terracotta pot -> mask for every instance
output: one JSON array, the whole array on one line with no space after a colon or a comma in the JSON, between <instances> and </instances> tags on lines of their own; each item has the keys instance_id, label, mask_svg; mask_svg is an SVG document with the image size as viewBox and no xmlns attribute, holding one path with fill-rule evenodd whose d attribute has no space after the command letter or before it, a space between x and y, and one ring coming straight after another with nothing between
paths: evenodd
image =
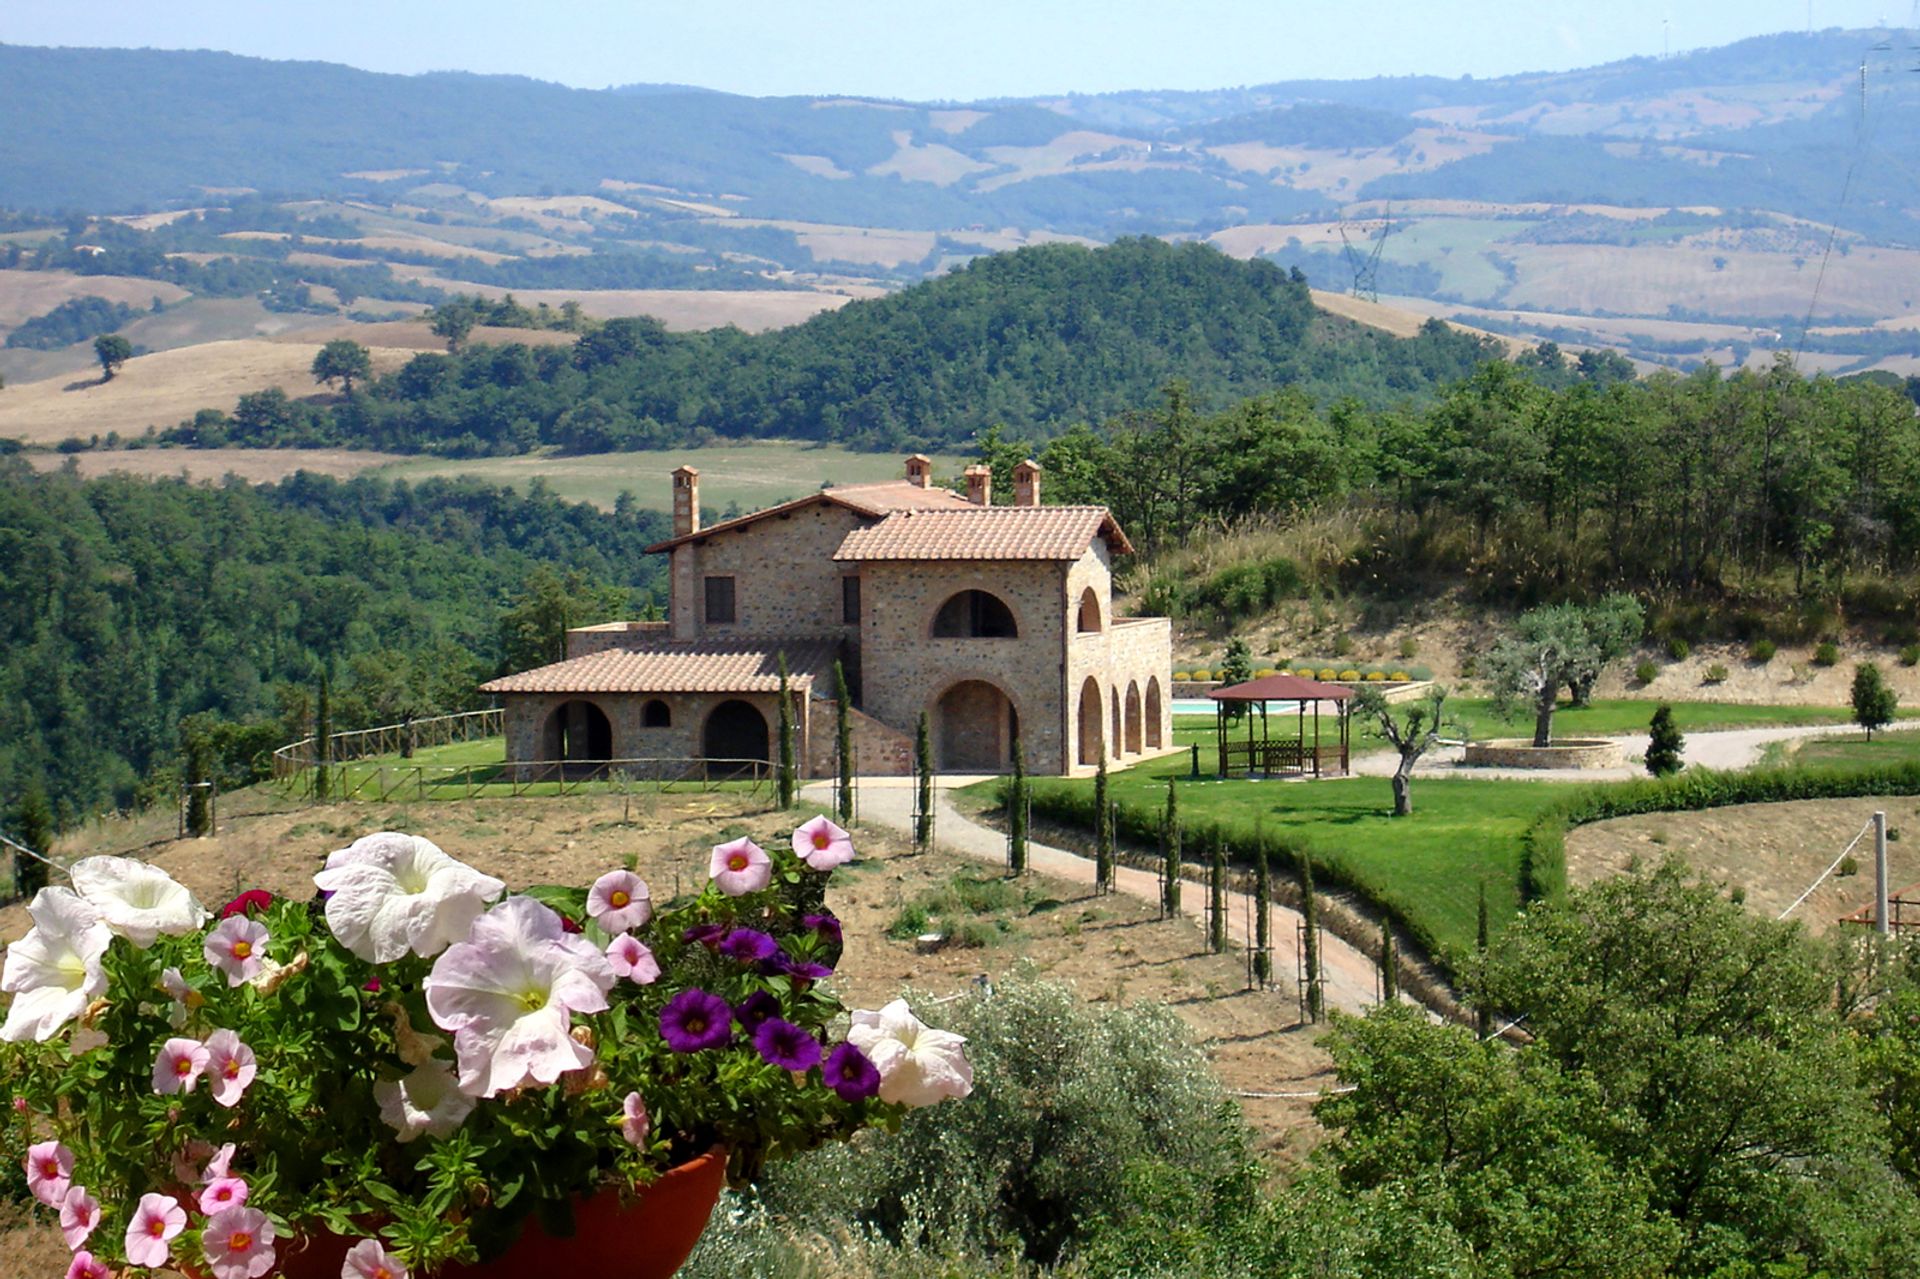
<instances>
[{"instance_id":1,"label":"terracotta pot","mask_svg":"<svg viewBox=\"0 0 1920 1279\"><path fill-rule=\"evenodd\" d=\"M617 1192L609 1191L575 1201L576 1234L561 1239L548 1236L536 1218L527 1218L521 1237L499 1258L472 1266L454 1265L440 1270L436 1279L538 1279L542 1276L595 1276L604 1279L668 1279L681 1268L702 1234L725 1181L727 1152L718 1149L670 1170L625 1204ZM346 1251L358 1240L327 1234L281 1247L277 1274L284 1279L340 1279Z\"/></svg>"}]
</instances>

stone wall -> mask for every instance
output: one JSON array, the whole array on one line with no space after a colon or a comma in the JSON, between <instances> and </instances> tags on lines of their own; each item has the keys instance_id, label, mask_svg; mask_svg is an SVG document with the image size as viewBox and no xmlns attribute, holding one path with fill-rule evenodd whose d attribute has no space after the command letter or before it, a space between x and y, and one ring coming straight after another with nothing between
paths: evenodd
<instances>
[{"instance_id":1,"label":"stone wall","mask_svg":"<svg viewBox=\"0 0 1920 1279\"><path fill-rule=\"evenodd\" d=\"M1466 765L1531 769L1594 769L1614 767L1622 763L1623 758L1620 743L1607 739L1565 739L1543 748L1535 748L1529 739L1493 739L1467 744L1463 761Z\"/></svg>"},{"instance_id":2,"label":"stone wall","mask_svg":"<svg viewBox=\"0 0 1920 1279\"><path fill-rule=\"evenodd\" d=\"M1111 561L1105 540L1098 540L1068 569L1065 580L1064 601L1072 630L1065 649L1068 772L1092 773L1102 753L1109 764L1121 764L1172 743L1171 629L1167 619L1116 619L1113 614ZM1084 592L1091 590L1099 607L1100 631L1078 630ZM1082 708L1097 706L1099 719L1082 715ZM1129 720L1138 723L1137 730L1129 732ZM1095 692L1085 693L1090 679Z\"/></svg>"},{"instance_id":3,"label":"stone wall","mask_svg":"<svg viewBox=\"0 0 1920 1279\"><path fill-rule=\"evenodd\" d=\"M683 544L672 550L672 635L677 641L704 638L825 637L853 640L859 629L842 623L842 578L853 570L831 558L846 534L863 522L853 511L823 502ZM734 580L735 623L709 625L705 620L705 578L730 575Z\"/></svg>"},{"instance_id":4,"label":"stone wall","mask_svg":"<svg viewBox=\"0 0 1920 1279\"><path fill-rule=\"evenodd\" d=\"M566 633L566 658L571 659L613 649L634 646L668 638L669 622L625 621L569 629Z\"/></svg>"},{"instance_id":5,"label":"stone wall","mask_svg":"<svg viewBox=\"0 0 1920 1279\"><path fill-rule=\"evenodd\" d=\"M861 775L908 776L912 775L914 738L856 709L849 716L856 768ZM817 698L812 700L811 715L814 728L807 753L801 757L804 775L810 778L832 778L838 775L838 751L834 700L827 698Z\"/></svg>"},{"instance_id":6,"label":"stone wall","mask_svg":"<svg viewBox=\"0 0 1920 1279\"><path fill-rule=\"evenodd\" d=\"M708 717L722 703L738 700L757 708L766 721L766 759L778 761L778 693L558 694L503 694L507 762L514 765L550 761L544 733L552 712L569 702L578 701L597 707L608 719L611 730L610 758L694 760L704 757L703 736ZM808 719L808 698L796 695L796 762L807 761L813 748L812 731L821 721ZM657 699L667 705L671 722L665 727L644 727L642 721L646 703ZM829 752L832 748L832 719L825 720Z\"/></svg>"}]
</instances>

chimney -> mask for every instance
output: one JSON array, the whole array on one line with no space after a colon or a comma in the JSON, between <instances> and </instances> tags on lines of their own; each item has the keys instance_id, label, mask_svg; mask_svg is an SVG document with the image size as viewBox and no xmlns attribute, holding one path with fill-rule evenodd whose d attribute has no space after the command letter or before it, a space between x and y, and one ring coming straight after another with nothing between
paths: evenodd
<instances>
[{"instance_id":1,"label":"chimney","mask_svg":"<svg viewBox=\"0 0 1920 1279\"><path fill-rule=\"evenodd\" d=\"M1040 506L1040 480L1042 472L1040 466L1033 460L1029 458L1016 465L1013 472L1015 485L1014 506Z\"/></svg>"},{"instance_id":2,"label":"chimney","mask_svg":"<svg viewBox=\"0 0 1920 1279\"><path fill-rule=\"evenodd\" d=\"M675 538L697 532L700 528L698 470L691 466L683 466L672 471L673 511L673 530Z\"/></svg>"},{"instance_id":3,"label":"chimney","mask_svg":"<svg viewBox=\"0 0 1920 1279\"><path fill-rule=\"evenodd\" d=\"M992 471L990 467L982 465L967 467L963 474L967 485L967 500L973 505L986 506L991 504Z\"/></svg>"},{"instance_id":4,"label":"chimney","mask_svg":"<svg viewBox=\"0 0 1920 1279\"><path fill-rule=\"evenodd\" d=\"M922 488L930 487L931 480L931 461L925 454L913 454L906 459L906 479L909 484Z\"/></svg>"}]
</instances>

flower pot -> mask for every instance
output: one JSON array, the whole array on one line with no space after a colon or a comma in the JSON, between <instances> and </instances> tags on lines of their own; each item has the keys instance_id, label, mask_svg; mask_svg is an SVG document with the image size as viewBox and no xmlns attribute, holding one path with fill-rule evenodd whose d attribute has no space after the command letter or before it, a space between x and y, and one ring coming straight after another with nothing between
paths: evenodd
<instances>
[{"instance_id":1,"label":"flower pot","mask_svg":"<svg viewBox=\"0 0 1920 1279\"><path fill-rule=\"evenodd\" d=\"M624 1204L618 1192L606 1191L575 1202L575 1234L562 1238L549 1237L536 1218L528 1217L522 1234L501 1257L473 1265L451 1265L438 1272L437 1279L535 1279L543 1275L591 1275L603 1279L667 1279L678 1271L697 1244L725 1182L727 1152L717 1149L673 1168ZM340 1279L346 1252L356 1240L328 1234L282 1248L278 1274L285 1279Z\"/></svg>"}]
</instances>

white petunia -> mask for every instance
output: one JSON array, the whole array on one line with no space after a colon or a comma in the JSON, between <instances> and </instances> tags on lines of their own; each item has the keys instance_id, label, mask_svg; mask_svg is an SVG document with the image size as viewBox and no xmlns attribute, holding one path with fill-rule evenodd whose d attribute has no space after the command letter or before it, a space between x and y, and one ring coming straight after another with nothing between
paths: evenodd
<instances>
[{"instance_id":1,"label":"white petunia","mask_svg":"<svg viewBox=\"0 0 1920 1279\"><path fill-rule=\"evenodd\" d=\"M4 1025L0 1027L0 1041L47 1040L106 990L107 981L101 962L112 935L95 908L69 889L49 887L39 890L28 909L35 925L22 939L8 948L0 978L0 990L14 994Z\"/></svg>"},{"instance_id":2,"label":"white petunia","mask_svg":"<svg viewBox=\"0 0 1920 1279\"><path fill-rule=\"evenodd\" d=\"M442 1139L457 1131L476 1104L475 1099L462 1092L452 1072L439 1061L427 1061L399 1080L380 1080L374 1084L374 1096L380 1107L381 1118L396 1131L398 1143L406 1144L423 1135Z\"/></svg>"},{"instance_id":3,"label":"white petunia","mask_svg":"<svg viewBox=\"0 0 1920 1279\"><path fill-rule=\"evenodd\" d=\"M209 914L184 886L156 866L128 858L96 855L74 863L69 875L78 893L97 909L108 928L143 950L151 946L158 935L181 936L198 930Z\"/></svg>"},{"instance_id":4,"label":"white petunia","mask_svg":"<svg viewBox=\"0 0 1920 1279\"><path fill-rule=\"evenodd\" d=\"M928 1027L912 1014L904 999L897 999L878 1011L853 1011L848 1040L871 1060L881 1077L879 1099L922 1107L949 1098L962 1099L972 1091L972 1068L964 1053L965 1037L951 1032Z\"/></svg>"},{"instance_id":5,"label":"white petunia","mask_svg":"<svg viewBox=\"0 0 1920 1279\"><path fill-rule=\"evenodd\" d=\"M454 1033L460 1088L469 1095L490 1097L528 1082L550 1084L565 1072L590 1066L594 1052L570 1037L572 1013L605 1011L616 974L605 955L583 936L565 933L559 914L532 898L516 896L501 902L474 923L467 940L449 947L436 963L425 984L428 1009L436 1025Z\"/></svg>"},{"instance_id":6,"label":"white petunia","mask_svg":"<svg viewBox=\"0 0 1920 1279\"><path fill-rule=\"evenodd\" d=\"M378 963L391 962L410 952L430 958L464 936L489 903L506 889L504 883L454 859L426 839L398 832L383 832L361 838L346 849L333 852L314 882L328 897L324 914L336 938L359 958Z\"/></svg>"}]
</instances>

